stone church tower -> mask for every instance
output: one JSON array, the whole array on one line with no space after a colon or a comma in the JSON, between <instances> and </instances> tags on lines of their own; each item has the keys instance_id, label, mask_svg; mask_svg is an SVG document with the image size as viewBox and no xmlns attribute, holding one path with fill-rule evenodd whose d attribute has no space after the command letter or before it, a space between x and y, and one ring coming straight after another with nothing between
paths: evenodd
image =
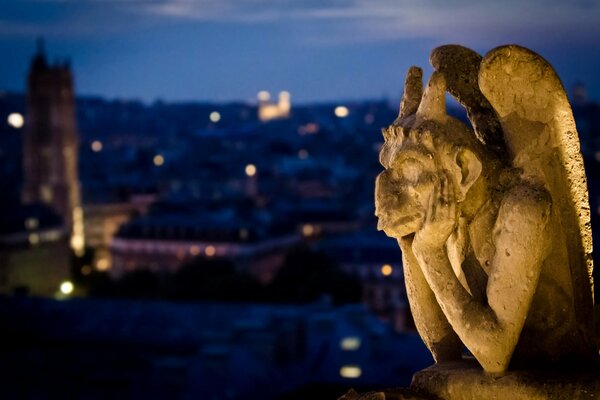
<instances>
[{"instance_id":1,"label":"stone church tower","mask_svg":"<svg viewBox=\"0 0 600 400\"><path fill-rule=\"evenodd\" d=\"M69 63L50 65L47 61L42 43L40 39L37 52L32 61L28 79L26 126L23 145L24 183L22 195L24 204L39 202L49 205L62 217L66 228L71 234L71 246L77 253L82 254L84 245L83 232L83 215L77 166L79 141L75 118L73 81Z\"/></svg>"}]
</instances>

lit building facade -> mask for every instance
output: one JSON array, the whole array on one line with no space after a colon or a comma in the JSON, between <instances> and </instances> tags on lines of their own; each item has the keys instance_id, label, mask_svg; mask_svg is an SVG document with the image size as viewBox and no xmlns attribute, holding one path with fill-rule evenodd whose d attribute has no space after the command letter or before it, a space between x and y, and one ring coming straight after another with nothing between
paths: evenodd
<instances>
[{"instance_id":1,"label":"lit building facade","mask_svg":"<svg viewBox=\"0 0 600 400\"><path fill-rule=\"evenodd\" d=\"M119 232L113 239L110 246L112 265L110 272L111 276L118 277L128 272L143 269L148 269L155 272L174 272L195 257L228 259L234 262L240 268L254 276L263 284L269 283L283 264L286 251L289 247L300 242L300 236L292 229L282 229L257 221L244 221L237 219L224 219L207 217L160 215L152 215L140 218L122 226Z\"/></svg>"},{"instance_id":2,"label":"lit building facade","mask_svg":"<svg viewBox=\"0 0 600 400\"><path fill-rule=\"evenodd\" d=\"M258 116L260 121L264 122L272 120L289 118L291 111L291 97L289 92L283 91L279 93L278 101L274 102L270 101L270 94L264 90L258 93L259 108L258 106Z\"/></svg>"}]
</instances>

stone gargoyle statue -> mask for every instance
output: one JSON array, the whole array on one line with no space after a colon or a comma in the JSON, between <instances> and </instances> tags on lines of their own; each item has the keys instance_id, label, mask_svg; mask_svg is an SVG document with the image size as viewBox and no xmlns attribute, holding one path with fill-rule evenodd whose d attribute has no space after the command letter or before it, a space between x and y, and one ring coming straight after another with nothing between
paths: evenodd
<instances>
[{"instance_id":1,"label":"stone gargoyle statue","mask_svg":"<svg viewBox=\"0 0 600 400\"><path fill-rule=\"evenodd\" d=\"M516 45L497 47L484 57L464 47L450 45L436 48L429 58L434 70L423 92L422 70L413 66L408 72L398 118L383 132L385 140L379 159L385 170L377 177L375 202L379 229L397 240L402 252L407 293L417 329L437 363L460 359L464 345L487 373L502 375L509 367L594 358L593 309L590 212L584 171L574 119L563 87L553 68L539 55ZM472 127L447 115L445 105L447 91L465 108Z\"/></svg>"}]
</instances>

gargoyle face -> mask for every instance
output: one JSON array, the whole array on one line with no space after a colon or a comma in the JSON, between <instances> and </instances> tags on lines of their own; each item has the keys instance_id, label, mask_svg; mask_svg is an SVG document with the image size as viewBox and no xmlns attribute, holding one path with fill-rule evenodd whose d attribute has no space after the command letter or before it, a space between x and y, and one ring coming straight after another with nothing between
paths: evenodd
<instances>
[{"instance_id":1,"label":"gargoyle face","mask_svg":"<svg viewBox=\"0 0 600 400\"><path fill-rule=\"evenodd\" d=\"M409 235L418 231L424 223L437 174L437 168L432 154L423 146L411 144L400 145L396 141L384 145L380 159L385 170L377 177L375 192L376 215L379 219L378 229L383 231L390 237L399 238Z\"/></svg>"}]
</instances>

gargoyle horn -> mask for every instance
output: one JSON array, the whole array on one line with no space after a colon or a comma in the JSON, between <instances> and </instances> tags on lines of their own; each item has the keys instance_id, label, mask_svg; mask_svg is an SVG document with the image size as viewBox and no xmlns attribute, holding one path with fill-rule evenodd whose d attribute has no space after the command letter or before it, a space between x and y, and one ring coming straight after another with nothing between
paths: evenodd
<instances>
[{"instance_id":1,"label":"gargoyle horn","mask_svg":"<svg viewBox=\"0 0 600 400\"><path fill-rule=\"evenodd\" d=\"M506 154L506 148L504 136L498 115L481 91L479 86L478 79L482 57L474 51L465 47L457 45L446 45L434 49L430 56L430 62L436 71L443 75L447 84L447 90L465 109L478 139L490 149L499 154Z\"/></svg>"},{"instance_id":2,"label":"gargoyle horn","mask_svg":"<svg viewBox=\"0 0 600 400\"><path fill-rule=\"evenodd\" d=\"M404 86L404 91L400 107L398 119L399 120L408 116L416 113L422 98L423 92L423 86L422 79L423 73L421 68L413 66L408 70Z\"/></svg>"},{"instance_id":3,"label":"gargoyle horn","mask_svg":"<svg viewBox=\"0 0 600 400\"><path fill-rule=\"evenodd\" d=\"M447 119L445 99L446 87L445 77L439 72L436 71L431 75L424 93L416 113L418 120L419 118L433 120L442 122Z\"/></svg>"}]
</instances>

